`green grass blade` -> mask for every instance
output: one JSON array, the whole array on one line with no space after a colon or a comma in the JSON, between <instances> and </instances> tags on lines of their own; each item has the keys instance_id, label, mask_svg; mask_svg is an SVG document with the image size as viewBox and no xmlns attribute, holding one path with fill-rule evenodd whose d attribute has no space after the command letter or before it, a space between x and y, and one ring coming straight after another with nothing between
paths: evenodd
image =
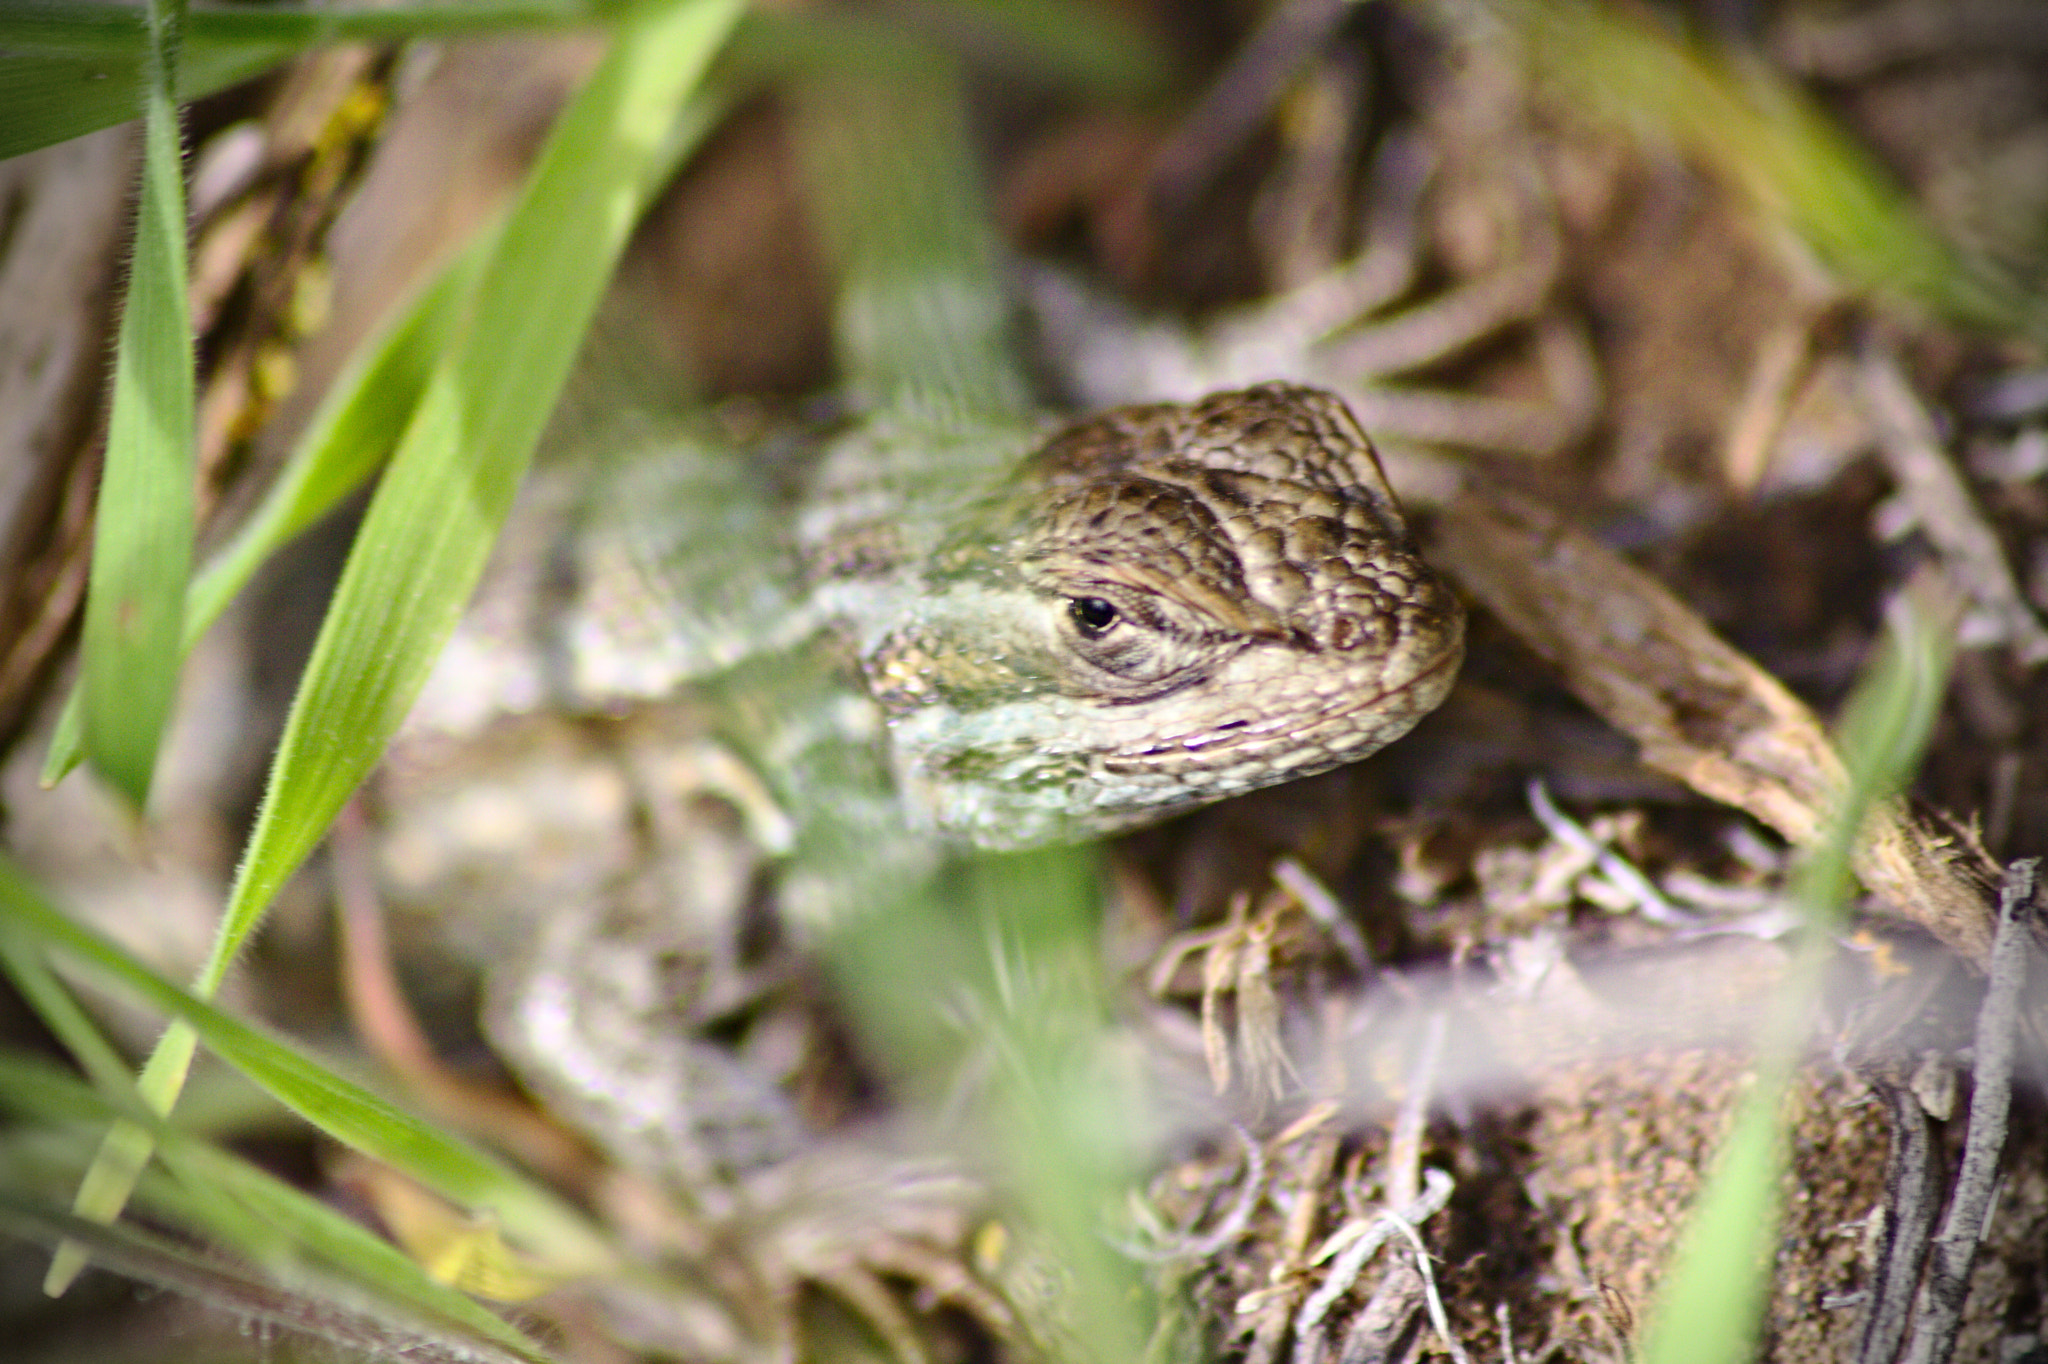
<instances>
[{"instance_id":1,"label":"green grass blade","mask_svg":"<svg viewBox=\"0 0 2048 1364\"><path fill-rule=\"evenodd\" d=\"M196 4L187 11L185 56L176 85L181 102L197 99L252 77L317 45L340 41L397 41L509 30L562 28L601 21L616 13L622 0L442 0L413 4ZM0 8L0 160L125 121L141 106L143 44L136 6L104 0L16 0ZM966 32L970 46L1028 71L1032 78L1101 93L1142 96L1166 86L1169 64L1146 36L1092 6L1031 0L971 0L958 18L935 27ZM748 16L730 56L733 73L760 77L833 70L869 75L925 61L925 47L898 22L861 14L810 12Z\"/></svg>"},{"instance_id":2,"label":"green grass blade","mask_svg":"<svg viewBox=\"0 0 2048 1364\"><path fill-rule=\"evenodd\" d=\"M122 1118L112 1124L92 1165L88 1168L73 1201L73 1211L79 1216L104 1225L117 1218L152 1155L153 1141L147 1129L135 1120ZM148 1060L136 1085L145 1103L158 1115L167 1114L187 1075L196 1049L197 1035L182 1018L172 1024ZM67 1240L59 1245L44 1278L44 1292L51 1297L62 1296L90 1258L82 1242Z\"/></svg>"},{"instance_id":3,"label":"green grass blade","mask_svg":"<svg viewBox=\"0 0 2048 1364\"><path fill-rule=\"evenodd\" d=\"M147 84L147 42L141 5L103 0L15 0L0 7L0 160L136 118ZM173 85L178 102L189 102L253 77L313 47L339 41L391 41L513 29L553 28L592 22L618 9L618 0L445 0L441 3L387 5L249 4L189 6L184 27L184 54Z\"/></svg>"},{"instance_id":4,"label":"green grass blade","mask_svg":"<svg viewBox=\"0 0 2048 1364\"><path fill-rule=\"evenodd\" d=\"M147 10L142 185L130 279L119 330L103 481L98 501L82 649L82 749L91 765L139 811L144 806L182 663L182 611L196 516L194 358L187 294L184 193L175 84L182 5L175 0L151 0ZM119 1171L135 1166L136 1127L124 1121L110 1133L117 1159L81 1186L75 1208L82 1215L110 1221L126 1194ZM44 1284L53 1294L66 1286L85 1262L80 1246L61 1245Z\"/></svg>"},{"instance_id":5,"label":"green grass blade","mask_svg":"<svg viewBox=\"0 0 2048 1364\"><path fill-rule=\"evenodd\" d=\"M214 1244L234 1248L288 1282L294 1266L312 1262L339 1276L343 1287L412 1319L423 1315L460 1327L526 1359L542 1357L529 1339L471 1298L431 1278L414 1260L364 1226L230 1151L155 1121L151 1126L173 1180L147 1180L138 1186L137 1199L147 1210ZM119 1107L57 1065L39 1058L0 1051L0 1108L46 1134L89 1120L104 1121L140 1111ZM79 1152L68 1168L35 1172L33 1183L10 1181L8 1163L0 1160L0 1190L12 1183L17 1193L49 1189L58 1180L79 1178L83 1157ZM12 1130L15 1155L30 1155L19 1144L24 1129ZM132 1097L132 1076L121 1077Z\"/></svg>"},{"instance_id":6,"label":"green grass blade","mask_svg":"<svg viewBox=\"0 0 2048 1364\"><path fill-rule=\"evenodd\" d=\"M139 22L134 22L133 48L112 56L23 53L0 36L0 160L15 156L137 118L144 86ZM179 101L194 100L256 76L296 54L294 48L270 43L219 45L200 51L188 50L176 74ZM115 9L127 21L133 11ZM0 15L0 30L7 29L7 19Z\"/></svg>"},{"instance_id":7,"label":"green grass blade","mask_svg":"<svg viewBox=\"0 0 2048 1364\"><path fill-rule=\"evenodd\" d=\"M1115 9L1071 0L948 0L945 17L979 31L976 51L987 54L1022 55L1033 70L1054 73L1090 90L1156 93L1166 85L1168 66L1161 50L1143 31Z\"/></svg>"},{"instance_id":8,"label":"green grass blade","mask_svg":"<svg viewBox=\"0 0 2048 1364\"><path fill-rule=\"evenodd\" d=\"M476 279L496 239L496 224L473 240L359 349L320 402L269 491L247 521L192 579L185 605L185 649L192 649L266 560L368 482L400 440L438 360L450 352L473 299ZM718 122L726 103L723 95L707 92L687 105L671 129L655 183L665 183L674 168ZM75 690L61 710L40 780L47 787L62 779L79 760L80 699Z\"/></svg>"},{"instance_id":9,"label":"green grass blade","mask_svg":"<svg viewBox=\"0 0 2048 1364\"><path fill-rule=\"evenodd\" d=\"M1904 784L1923 749L1940 705L1954 646L1953 613L1945 605L1909 595L1851 702L1841 735L1850 783L1827 837L1801 871L1794 897L1804 910L1808 928L1760 1039L1758 1072L1678 1244L1646 1338L1643 1364L1732 1364L1752 1358L1770 1279L1786 1159L1784 1104L1801 1051L1800 1041L1820 989L1836 922L1851 885L1850 852L1869 809Z\"/></svg>"},{"instance_id":10,"label":"green grass blade","mask_svg":"<svg viewBox=\"0 0 2048 1364\"><path fill-rule=\"evenodd\" d=\"M113 1117L129 1115L115 1100L47 1058L0 1050L0 1111L47 1125L72 1123L84 1120L105 1121ZM132 1088L132 1076L124 1076L124 1082Z\"/></svg>"},{"instance_id":11,"label":"green grass blade","mask_svg":"<svg viewBox=\"0 0 2048 1364\"><path fill-rule=\"evenodd\" d=\"M428 381L435 360L449 350L473 293L478 272L495 238L495 229L486 229L440 271L390 326L359 349L324 397L272 487L250 517L194 579L187 602L187 647L195 644L267 559L367 483L398 443Z\"/></svg>"},{"instance_id":12,"label":"green grass blade","mask_svg":"<svg viewBox=\"0 0 2048 1364\"><path fill-rule=\"evenodd\" d=\"M376 1301L398 1307L408 1317L428 1316L478 1335L523 1358L540 1360L545 1354L514 1327L461 1292L432 1278L417 1262L358 1223L237 1156L205 1143L173 1138L164 1145L165 1163L189 1193L230 1199L244 1214L238 1218L214 1218L206 1231L220 1241L236 1226L261 1228L289 1249L294 1259L309 1258L340 1274L349 1285L368 1290Z\"/></svg>"},{"instance_id":13,"label":"green grass blade","mask_svg":"<svg viewBox=\"0 0 2048 1364\"><path fill-rule=\"evenodd\" d=\"M135 1082L132 1070L36 950L30 949L12 935L0 935L0 966L23 999L110 1101L127 1102L135 1100ZM0 1077L0 1098L9 1093L4 1077Z\"/></svg>"},{"instance_id":14,"label":"green grass blade","mask_svg":"<svg viewBox=\"0 0 2048 1364\"><path fill-rule=\"evenodd\" d=\"M172 1015L214 1053L283 1105L340 1143L389 1164L456 1203L495 1213L508 1236L544 1255L551 1265L588 1269L608 1263L612 1255L600 1235L569 1207L488 1157L305 1056L289 1044L207 1002L196 993L166 981L115 944L63 915L12 865L0 859L0 928L11 949L55 952L79 970ZM123 1119L146 1143L155 1140L148 1126Z\"/></svg>"},{"instance_id":15,"label":"green grass blade","mask_svg":"<svg viewBox=\"0 0 2048 1364\"><path fill-rule=\"evenodd\" d=\"M677 113L739 15L739 0L639 4L618 24L606 58L562 115L481 273L469 329L433 374L365 519L292 707L259 815L196 992L210 996L282 884L312 850L400 724L473 588L620 251L654 182L673 160ZM80 1191L79 1211L111 1220L149 1156L149 1134L133 1124L116 1124ZM168 1112L185 1080L195 1045L193 1025L183 1019L169 1030L142 1073L143 1095L154 1111ZM74 1254L53 1269L45 1285L58 1292L76 1267Z\"/></svg>"},{"instance_id":16,"label":"green grass blade","mask_svg":"<svg viewBox=\"0 0 2048 1364\"><path fill-rule=\"evenodd\" d=\"M428 0L424 3L362 4L207 2L188 5L185 38L195 53L223 46L270 44L294 50L340 41L386 41L589 23L615 15L622 0ZM124 0L13 0L0 13L0 47L17 54L138 59L141 51L142 5Z\"/></svg>"},{"instance_id":17,"label":"green grass blade","mask_svg":"<svg viewBox=\"0 0 2048 1364\"><path fill-rule=\"evenodd\" d=\"M1007 299L998 272L999 247L985 213L978 166L968 137L958 70L951 60L932 50L917 71L892 71L886 78L824 77L805 84L798 97L799 135L810 198L838 273L837 346L844 379L867 405L989 417L1024 410L1029 390L1014 360Z\"/></svg>"},{"instance_id":18,"label":"green grass blade","mask_svg":"<svg viewBox=\"0 0 2048 1364\"><path fill-rule=\"evenodd\" d=\"M89 1245L96 1260L126 1277L186 1295L246 1322L260 1322L324 1342L327 1350L310 1357L471 1364L527 1364L547 1357L528 1343L516 1350L453 1324L419 1319L394 1322L389 1313L367 1310L341 1286L309 1285L310 1294L283 1293L264 1275L195 1249L185 1242L127 1225L105 1226L59 1212L36 1197L0 1185L0 1233L43 1243L61 1239ZM293 1350L284 1357L305 1357Z\"/></svg>"},{"instance_id":19,"label":"green grass blade","mask_svg":"<svg viewBox=\"0 0 2048 1364\"><path fill-rule=\"evenodd\" d=\"M366 483L397 444L438 359L451 348L494 233L486 231L443 268L391 322L360 348L328 391L263 500L240 529L190 582L184 610L184 646L189 652L266 559ZM47 787L64 777L80 758L80 696L75 690L59 717L41 779Z\"/></svg>"},{"instance_id":20,"label":"green grass blade","mask_svg":"<svg viewBox=\"0 0 2048 1364\"><path fill-rule=\"evenodd\" d=\"M620 25L605 61L563 116L483 270L469 330L432 378L364 521L294 704L213 956L200 979L210 991L276 892L312 849L394 734L469 597L645 195L679 108L738 14L738 0L690 0L680 4L643 5Z\"/></svg>"},{"instance_id":21,"label":"green grass blade","mask_svg":"<svg viewBox=\"0 0 2048 1364\"><path fill-rule=\"evenodd\" d=\"M181 5L174 0L150 0L141 194L132 265L119 330L104 474L99 496L83 640L83 747L94 768L138 809L142 808L175 693L182 654L182 611L194 537L196 445L193 348L187 297L184 200L178 117L173 95Z\"/></svg>"},{"instance_id":22,"label":"green grass blade","mask_svg":"<svg viewBox=\"0 0 2048 1364\"><path fill-rule=\"evenodd\" d=\"M1682 1234L1641 1358L1644 1364L1733 1364L1753 1358L1760 1319L1768 1288L1782 1200L1780 1190L1786 1158L1782 1109L1792 1070L1782 1057L1760 1068Z\"/></svg>"},{"instance_id":23,"label":"green grass blade","mask_svg":"<svg viewBox=\"0 0 2048 1364\"><path fill-rule=\"evenodd\" d=\"M954 0L924 13L922 24L906 23L903 15L844 8L754 12L740 27L719 64L731 75L775 82L833 74L882 79L919 76L930 72L934 41L944 42L1035 82L1098 97L1146 98L1168 88L1172 64L1151 37L1098 7L1061 0Z\"/></svg>"}]
</instances>

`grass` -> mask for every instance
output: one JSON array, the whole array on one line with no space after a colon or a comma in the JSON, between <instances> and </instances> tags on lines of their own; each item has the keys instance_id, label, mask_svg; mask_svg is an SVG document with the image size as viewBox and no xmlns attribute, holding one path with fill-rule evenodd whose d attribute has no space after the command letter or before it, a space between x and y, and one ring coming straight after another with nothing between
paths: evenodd
<instances>
[{"instance_id":1,"label":"grass","mask_svg":"<svg viewBox=\"0 0 2048 1364\"><path fill-rule=\"evenodd\" d=\"M673 167L677 124L700 131L708 121L687 103L741 12L738 0L648 1L622 11L605 60L561 116L521 196L480 256L457 326L444 326L466 268L434 290L364 372L369 379L421 353L439 322L450 335L401 421L396 443L293 704L254 831L194 995L211 996L281 888L382 753L468 599L624 243L648 197ZM183 408L162 399L134 437L153 479L115 477L121 454L112 450L101 505L101 546L146 537L154 555L119 559L126 574L105 588L97 559L85 650L84 753L139 804L164 714L183 646L184 570L160 544L162 455L151 429L184 417L171 447L184 444L182 554L190 547L191 361L182 285L182 195L168 212L176 243L177 307L129 311L116 364L116 433L125 392L120 377L146 366L163 390L183 393ZM78 1215L106 1223L120 1212L156 1145L150 1129L127 1117L116 1121L79 1186ZM201 1036L196 1022L180 1012L143 1069L139 1092L150 1113L171 1112ZM121 707L115 682L96 693L93 678L135 669L139 582L148 588L147 668L136 685L150 699L113 749L99 712ZM320 462L331 443L315 446L297 486L312 482L329 494L349 482L330 467L339 458L353 462L343 475L365 474L378 446L356 446ZM410 1152L423 1133L385 1112L353 1137ZM81 1243L60 1248L45 1285L61 1293L86 1259ZM171 79L168 59L152 66L155 94L168 114ZM349 408L332 425L375 428L379 414ZM358 387L359 404L381 403L390 394ZM174 130L166 129L173 186L178 174ZM142 234L152 225L146 169ZM309 510L302 496L280 523Z\"/></svg>"},{"instance_id":2,"label":"grass","mask_svg":"<svg viewBox=\"0 0 2048 1364\"><path fill-rule=\"evenodd\" d=\"M143 807L175 694L182 653L182 607L194 536L196 448L193 349L187 287L184 190L175 92L184 6L176 0L150 0L146 6L141 191L126 295L121 314L83 638L83 744L96 772L138 810Z\"/></svg>"},{"instance_id":3,"label":"grass","mask_svg":"<svg viewBox=\"0 0 2048 1364\"><path fill-rule=\"evenodd\" d=\"M1649 145L1687 155L1748 198L1765 225L1799 243L1855 293L1974 328L2027 335L2037 343L2048 341L2048 313L2038 291L1940 236L1894 179L1802 90L1759 60L1660 28L1641 15L1580 0L1487 0L1538 72L1571 108L1628 127Z\"/></svg>"}]
</instances>

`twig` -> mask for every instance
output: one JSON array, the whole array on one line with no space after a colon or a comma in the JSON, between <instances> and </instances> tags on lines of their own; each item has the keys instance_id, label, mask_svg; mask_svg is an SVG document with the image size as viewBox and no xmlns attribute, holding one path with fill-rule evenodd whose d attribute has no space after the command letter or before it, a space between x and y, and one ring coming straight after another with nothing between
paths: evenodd
<instances>
[{"instance_id":1,"label":"twig","mask_svg":"<svg viewBox=\"0 0 2048 1364\"><path fill-rule=\"evenodd\" d=\"M1419 1179L1422 1145L1429 1105L1445 1039L1446 1015L1440 1008L1431 1013L1406 1084L1406 1089L1392 1126L1386 1160L1385 1188L1388 1203L1402 1207L1414 1201L1420 1194Z\"/></svg>"},{"instance_id":2,"label":"twig","mask_svg":"<svg viewBox=\"0 0 2048 1364\"><path fill-rule=\"evenodd\" d=\"M1409 1329L1424 1307L1425 1286L1421 1275L1404 1263L1392 1264L1346 1328L1335 1364L1391 1364L1411 1357L1415 1333Z\"/></svg>"},{"instance_id":3,"label":"twig","mask_svg":"<svg viewBox=\"0 0 2048 1364\"><path fill-rule=\"evenodd\" d=\"M2030 665L2048 660L2048 631L2026 602L1998 540L1942 446L1931 415L1911 389L1893 357L1872 350L1858 364L1859 385L1876 421L1880 450L1906 504L1960 587L1979 608L1995 618L2002 640L2009 643L2022 663Z\"/></svg>"},{"instance_id":4,"label":"twig","mask_svg":"<svg viewBox=\"0 0 2048 1364\"><path fill-rule=\"evenodd\" d=\"M1333 893L1296 858L1288 855L1275 862L1272 869L1273 880L1292 895L1308 914L1329 936L1360 976L1370 980L1378 973L1361 935Z\"/></svg>"},{"instance_id":5,"label":"twig","mask_svg":"<svg viewBox=\"0 0 2048 1364\"><path fill-rule=\"evenodd\" d=\"M1436 1286L1428 1254L1413 1223L1396 1216L1392 1216L1397 1231L1407 1239L1415 1253L1431 1321L1446 1351L1456 1364L1470 1364L1469 1357L1451 1333L1446 1313ZM1431 1174L1440 1173L1432 1169Z\"/></svg>"},{"instance_id":6,"label":"twig","mask_svg":"<svg viewBox=\"0 0 2048 1364\"><path fill-rule=\"evenodd\" d=\"M1581 701L1639 744L1645 765L1675 777L1702 794L1744 810L1797 845L1811 847L1826 827L1845 777L1841 761L1809 706L1713 632L1699 614L1646 574L1532 501L1474 486L1439 513L1431 556L1533 652L1556 667ZM1892 801L1875 808L1852 857L1857 875L1868 888L1977 965L1989 957L1990 916L1972 854Z\"/></svg>"},{"instance_id":7,"label":"twig","mask_svg":"<svg viewBox=\"0 0 2048 1364\"><path fill-rule=\"evenodd\" d=\"M1884 1177L1885 1196L1881 1242L1867 1289L1868 1303L1854 1364L1887 1364L1896 1358L1907 1329L1939 1199L1941 1174L1934 1160L1930 1119L1910 1086L1899 1082L1896 1075L1885 1073L1865 1077L1886 1106L1891 1132L1891 1150Z\"/></svg>"},{"instance_id":8,"label":"twig","mask_svg":"<svg viewBox=\"0 0 2048 1364\"><path fill-rule=\"evenodd\" d=\"M1245 1149L1245 1169L1239 1193L1231 1208L1211 1231L1200 1236L1186 1236L1159 1247L1144 1247L1128 1241L1112 1240L1111 1245L1121 1254L1135 1261L1150 1263L1205 1259L1218 1254L1243 1233L1265 1187L1266 1173L1265 1153L1257 1139L1242 1125L1233 1123L1232 1128Z\"/></svg>"},{"instance_id":9,"label":"twig","mask_svg":"<svg viewBox=\"0 0 2048 1364\"><path fill-rule=\"evenodd\" d=\"M1413 1226L1425 1221L1445 1206L1455 1185L1449 1174L1432 1167L1424 1172L1425 1189L1413 1202L1397 1211L1383 1212L1369 1222L1351 1224L1334 1235L1324 1248L1327 1255L1333 1247L1342 1246L1321 1286L1303 1304L1294 1321L1295 1347L1292 1358L1293 1364L1319 1364L1321 1336L1318 1328L1338 1299L1352 1288L1364 1267L1383 1244L1405 1229L1413 1236Z\"/></svg>"},{"instance_id":10,"label":"twig","mask_svg":"<svg viewBox=\"0 0 2048 1364\"><path fill-rule=\"evenodd\" d=\"M1672 903L1638 868L1561 811L1552 800L1541 777L1530 780L1526 792L1529 808L1550 836L1593 861L1602 875L1635 902L1638 912L1651 921L1675 927L1697 927L1700 919Z\"/></svg>"},{"instance_id":11,"label":"twig","mask_svg":"<svg viewBox=\"0 0 2048 1364\"><path fill-rule=\"evenodd\" d=\"M1726 432L1721 463L1729 484L1741 493L1753 492L1767 470L1774 443L1783 429L1799 382L1812 369L1812 318L1803 317L1774 329L1760 341L1744 388Z\"/></svg>"},{"instance_id":12,"label":"twig","mask_svg":"<svg viewBox=\"0 0 2048 1364\"><path fill-rule=\"evenodd\" d=\"M1967 1295L1970 1270L1984 1232L1997 1181L1999 1160L2006 1142L2011 1080L2030 933L2023 916L2030 915L2038 859L2022 859L2009 865L2001 891L1998 924L1990 961L1989 986L1978 1020L1968 1133L1952 1199L1933 1243L1905 1364L1946 1364L1953 1354Z\"/></svg>"}]
</instances>

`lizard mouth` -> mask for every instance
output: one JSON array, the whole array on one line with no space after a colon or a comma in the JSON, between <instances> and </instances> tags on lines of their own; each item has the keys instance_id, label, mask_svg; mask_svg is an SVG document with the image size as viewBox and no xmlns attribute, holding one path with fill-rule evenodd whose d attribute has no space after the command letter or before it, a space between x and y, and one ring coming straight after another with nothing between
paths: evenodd
<instances>
[{"instance_id":1,"label":"lizard mouth","mask_svg":"<svg viewBox=\"0 0 2048 1364\"><path fill-rule=\"evenodd\" d=\"M1462 640L1397 684L1344 703L1266 723L1259 717L1240 717L1217 724L1198 735L1166 740L1129 750L1121 761L1112 761L1112 770L1134 773L1164 761L1263 747L1280 747L1324 727L1368 717L1378 722L1351 726L1354 735L1349 741L1332 734L1330 742L1312 744L1303 764L1274 766L1273 782L1362 758L1400 737L1439 702L1462 661Z\"/></svg>"},{"instance_id":2,"label":"lizard mouth","mask_svg":"<svg viewBox=\"0 0 2048 1364\"><path fill-rule=\"evenodd\" d=\"M1396 685L1389 687L1358 703L1338 708L1332 716L1375 716L1382 722L1367 726L1361 735L1364 741L1340 762L1366 756L1405 734L1420 719L1436 707L1448 691L1463 660L1462 637L1423 668Z\"/></svg>"},{"instance_id":3,"label":"lizard mouth","mask_svg":"<svg viewBox=\"0 0 2048 1364\"><path fill-rule=\"evenodd\" d=\"M1443 651L1437 659L1401 683L1382 692L1363 704L1369 707L1379 705L1394 698L1415 692L1426 684L1442 680L1447 684L1450 679L1443 677L1447 673L1455 673L1463 658L1463 644L1461 639L1454 646Z\"/></svg>"}]
</instances>

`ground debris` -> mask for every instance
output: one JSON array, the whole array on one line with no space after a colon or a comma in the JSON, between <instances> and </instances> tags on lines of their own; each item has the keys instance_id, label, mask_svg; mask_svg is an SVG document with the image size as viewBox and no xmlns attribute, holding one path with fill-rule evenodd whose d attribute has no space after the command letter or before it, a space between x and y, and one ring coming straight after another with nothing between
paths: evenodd
<instances>
[{"instance_id":1,"label":"ground debris","mask_svg":"<svg viewBox=\"0 0 2048 1364\"><path fill-rule=\"evenodd\" d=\"M1803 847L1817 843L1843 788L1845 770L1815 715L1783 685L1721 639L1690 608L1641 571L1534 503L1474 495L1448 508L1439 525L1439 560L1524 642L1558 669L1581 700L1640 744L1644 763L1680 779L1703 795L1736 806ZM1966 853L1893 802L1876 810L1855 858L1859 876L1897 909L1979 964L1987 959L1991 939L1987 900Z\"/></svg>"}]
</instances>

